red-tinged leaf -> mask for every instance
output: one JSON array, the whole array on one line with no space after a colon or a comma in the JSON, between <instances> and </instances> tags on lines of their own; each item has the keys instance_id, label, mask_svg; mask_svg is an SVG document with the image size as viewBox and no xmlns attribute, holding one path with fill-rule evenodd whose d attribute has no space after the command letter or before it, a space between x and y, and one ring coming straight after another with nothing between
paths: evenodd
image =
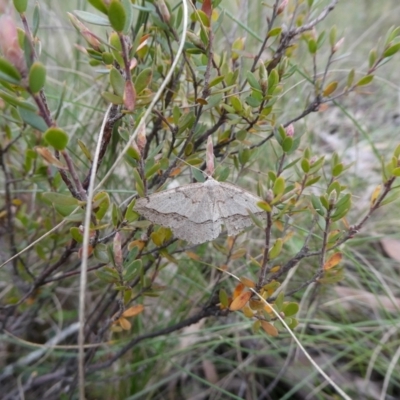
<instances>
[{"instance_id":1,"label":"red-tinged leaf","mask_svg":"<svg viewBox=\"0 0 400 400\"><path fill-rule=\"evenodd\" d=\"M139 314L144 311L144 306L140 304L131 307L124 311L122 315L124 318L131 317L135 316Z\"/></svg>"},{"instance_id":2,"label":"red-tinged leaf","mask_svg":"<svg viewBox=\"0 0 400 400\"><path fill-rule=\"evenodd\" d=\"M270 323L266 321L261 321L261 326L265 332L269 335L274 337L278 336L279 333L277 329Z\"/></svg>"},{"instance_id":3,"label":"red-tinged leaf","mask_svg":"<svg viewBox=\"0 0 400 400\"><path fill-rule=\"evenodd\" d=\"M212 11L212 5L211 0L204 0L202 5L201 10L207 15L209 19L211 19Z\"/></svg>"},{"instance_id":4,"label":"red-tinged leaf","mask_svg":"<svg viewBox=\"0 0 400 400\"><path fill-rule=\"evenodd\" d=\"M244 292L234 299L230 305L229 309L232 311L236 311L242 309L247 303L251 297L252 296L252 292Z\"/></svg>"},{"instance_id":5,"label":"red-tinged leaf","mask_svg":"<svg viewBox=\"0 0 400 400\"><path fill-rule=\"evenodd\" d=\"M136 91L131 80L127 80L125 85L125 89L123 98L124 104L127 110L132 112L135 108L136 102Z\"/></svg>"},{"instance_id":6,"label":"red-tinged leaf","mask_svg":"<svg viewBox=\"0 0 400 400\"><path fill-rule=\"evenodd\" d=\"M235 298L239 296L243 291L245 287L243 283L238 283L238 284L235 288L233 294L233 298Z\"/></svg>"},{"instance_id":7,"label":"red-tinged leaf","mask_svg":"<svg viewBox=\"0 0 400 400\"><path fill-rule=\"evenodd\" d=\"M323 270L328 270L334 267L340 263L343 257L342 253L334 253L325 263L323 268L325 269Z\"/></svg>"}]
</instances>

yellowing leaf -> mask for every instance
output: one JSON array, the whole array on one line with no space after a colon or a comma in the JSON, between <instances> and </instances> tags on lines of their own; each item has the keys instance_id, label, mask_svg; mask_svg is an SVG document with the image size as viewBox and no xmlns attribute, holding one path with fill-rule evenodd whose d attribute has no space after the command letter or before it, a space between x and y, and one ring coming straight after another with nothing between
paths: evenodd
<instances>
[{"instance_id":1,"label":"yellowing leaf","mask_svg":"<svg viewBox=\"0 0 400 400\"><path fill-rule=\"evenodd\" d=\"M323 96L326 97L330 95L337 89L338 83L337 81L333 81L328 84L323 92Z\"/></svg>"},{"instance_id":2,"label":"yellowing leaf","mask_svg":"<svg viewBox=\"0 0 400 400\"><path fill-rule=\"evenodd\" d=\"M262 310L264 308L264 304L265 304L263 301L255 299L250 299L249 303L249 307L253 310Z\"/></svg>"},{"instance_id":3,"label":"yellowing leaf","mask_svg":"<svg viewBox=\"0 0 400 400\"><path fill-rule=\"evenodd\" d=\"M245 277L241 277L240 280L246 287L253 288L255 287L255 282L250 279L249 279Z\"/></svg>"},{"instance_id":4,"label":"yellowing leaf","mask_svg":"<svg viewBox=\"0 0 400 400\"><path fill-rule=\"evenodd\" d=\"M334 253L325 263L323 268L325 269L323 270L328 270L334 267L340 263L342 259L343 256L342 253Z\"/></svg>"},{"instance_id":5,"label":"yellowing leaf","mask_svg":"<svg viewBox=\"0 0 400 400\"><path fill-rule=\"evenodd\" d=\"M119 318L117 322L118 322L122 329L126 330L130 330L131 328L131 323L126 319L122 317L120 318Z\"/></svg>"},{"instance_id":6,"label":"yellowing leaf","mask_svg":"<svg viewBox=\"0 0 400 400\"><path fill-rule=\"evenodd\" d=\"M281 265L275 265L277 266L273 266L270 271L271 273L275 273L279 271L281 269Z\"/></svg>"},{"instance_id":7,"label":"yellowing leaf","mask_svg":"<svg viewBox=\"0 0 400 400\"><path fill-rule=\"evenodd\" d=\"M243 309L243 314L246 316L244 317L250 318L254 317L254 313L250 307L246 305Z\"/></svg>"},{"instance_id":8,"label":"yellowing leaf","mask_svg":"<svg viewBox=\"0 0 400 400\"><path fill-rule=\"evenodd\" d=\"M273 309L271 305L267 304L265 304L264 307L264 311L265 311L270 314L273 314L274 315Z\"/></svg>"},{"instance_id":9,"label":"yellowing leaf","mask_svg":"<svg viewBox=\"0 0 400 400\"><path fill-rule=\"evenodd\" d=\"M123 312L122 316L126 318L127 317L132 317L137 315L142 312L143 312L144 308L144 306L140 304L138 305L136 305L129 308Z\"/></svg>"},{"instance_id":10,"label":"yellowing leaf","mask_svg":"<svg viewBox=\"0 0 400 400\"><path fill-rule=\"evenodd\" d=\"M231 259L232 260L238 259L246 255L247 253L247 249L243 248L238 250L232 254Z\"/></svg>"},{"instance_id":11,"label":"yellowing leaf","mask_svg":"<svg viewBox=\"0 0 400 400\"><path fill-rule=\"evenodd\" d=\"M142 250L145 244L145 242L141 240L134 240L128 244L128 250L132 250L134 247L138 247L139 250Z\"/></svg>"},{"instance_id":12,"label":"yellowing leaf","mask_svg":"<svg viewBox=\"0 0 400 400\"><path fill-rule=\"evenodd\" d=\"M252 292L244 292L234 299L230 305L229 309L232 311L236 311L242 309L247 303L251 297L252 296Z\"/></svg>"},{"instance_id":13,"label":"yellowing leaf","mask_svg":"<svg viewBox=\"0 0 400 400\"><path fill-rule=\"evenodd\" d=\"M275 337L279 334L277 329L270 323L266 321L261 321L261 326L266 333L271 336Z\"/></svg>"},{"instance_id":14,"label":"yellowing leaf","mask_svg":"<svg viewBox=\"0 0 400 400\"><path fill-rule=\"evenodd\" d=\"M370 204L371 208L375 203L381 192L381 185L378 185L375 189L371 196Z\"/></svg>"}]
</instances>

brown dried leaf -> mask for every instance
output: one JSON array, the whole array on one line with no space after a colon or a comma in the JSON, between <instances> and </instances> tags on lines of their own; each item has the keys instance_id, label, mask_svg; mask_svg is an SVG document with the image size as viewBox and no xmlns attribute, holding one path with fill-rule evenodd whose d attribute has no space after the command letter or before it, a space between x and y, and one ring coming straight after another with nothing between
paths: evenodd
<instances>
[{"instance_id":1,"label":"brown dried leaf","mask_svg":"<svg viewBox=\"0 0 400 400\"><path fill-rule=\"evenodd\" d=\"M35 150L46 162L60 169L67 170L68 168L59 160L54 156L48 148L36 146Z\"/></svg>"},{"instance_id":2,"label":"brown dried leaf","mask_svg":"<svg viewBox=\"0 0 400 400\"><path fill-rule=\"evenodd\" d=\"M278 336L279 332L278 331L273 325L266 321L262 320L261 323L261 325L265 332L269 335L274 337Z\"/></svg>"}]
</instances>

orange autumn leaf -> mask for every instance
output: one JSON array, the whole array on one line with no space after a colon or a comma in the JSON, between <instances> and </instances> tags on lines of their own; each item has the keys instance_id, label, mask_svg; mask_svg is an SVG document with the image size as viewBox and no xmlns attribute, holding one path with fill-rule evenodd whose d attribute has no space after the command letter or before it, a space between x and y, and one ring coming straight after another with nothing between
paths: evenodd
<instances>
[{"instance_id":1,"label":"orange autumn leaf","mask_svg":"<svg viewBox=\"0 0 400 400\"><path fill-rule=\"evenodd\" d=\"M261 323L261 325L265 332L269 335L274 337L278 336L278 331L273 325L266 321L262 320Z\"/></svg>"},{"instance_id":2,"label":"orange autumn leaf","mask_svg":"<svg viewBox=\"0 0 400 400\"><path fill-rule=\"evenodd\" d=\"M129 308L123 312L122 317L130 317L135 316L142 312L144 310L144 306L141 304L137 305L136 305Z\"/></svg>"},{"instance_id":3,"label":"orange autumn leaf","mask_svg":"<svg viewBox=\"0 0 400 400\"><path fill-rule=\"evenodd\" d=\"M238 283L238 284L235 288L233 293L233 297L234 299L238 297L243 291L245 287L243 283Z\"/></svg>"},{"instance_id":4,"label":"orange autumn leaf","mask_svg":"<svg viewBox=\"0 0 400 400\"><path fill-rule=\"evenodd\" d=\"M171 171L169 175L170 177L174 177L178 175L182 172L182 169L179 167L174 168L172 171Z\"/></svg>"},{"instance_id":5,"label":"orange autumn leaf","mask_svg":"<svg viewBox=\"0 0 400 400\"><path fill-rule=\"evenodd\" d=\"M324 270L328 270L334 267L340 263L342 259L343 256L342 253L334 253L325 263L323 268Z\"/></svg>"},{"instance_id":6,"label":"orange autumn leaf","mask_svg":"<svg viewBox=\"0 0 400 400\"><path fill-rule=\"evenodd\" d=\"M229 309L232 311L236 311L242 309L247 303L251 297L252 296L252 292L244 292L234 299L230 305Z\"/></svg>"}]
</instances>

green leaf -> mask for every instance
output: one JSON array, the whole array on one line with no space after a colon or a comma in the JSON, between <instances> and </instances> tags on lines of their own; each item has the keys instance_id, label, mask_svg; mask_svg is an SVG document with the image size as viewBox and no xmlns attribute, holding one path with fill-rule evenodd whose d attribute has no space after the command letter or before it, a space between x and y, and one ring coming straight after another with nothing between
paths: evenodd
<instances>
[{"instance_id":1,"label":"green leaf","mask_svg":"<svg viewBox=\"0 0 400 400\"><path fill-rule=\"evenodd\" d=\"M125 80L119 71L114 67L112 67L109 76L111 85L116 95L122 98L124 94L125 84Z\"/></svg>"},{"instance_id":2,"label":"green leaf","mask_svg":"<svg viewBox=\"0 0 400 400\"><path fill-rule=\"evenodd\" d=\"M105 5L103 0L88 0L88 1L93 7L107 15L108 13L107 7Z\"/></svg>"},{"instance_id":3,"label":"green leaf","mask_svg":"<svg viewBox=\"0 0 400 400\"><path fill-rule=\"evenodd\" d=\"M104 99L113 104L114 104L118 105L123 104L123 97L119 96L109 92L103 92L101 94Z\"/></svg>"},{"instance_id":4,"label":"green leaf","mask_svg":"<svg viewBox=\"0 0 400 400\"><path fill-rule=\"evenodd\" d=\"M374 75L367 75L362 78L356 83L356 86L362 86L367 85L372 82L373 78L374 80Z\"/></svg>"},{"instance_id":5,"label":"green leaf","mask_svg":"<svg viewBox=\"0 0 400 400\"><path fill-rule=\"evenodd\" d=\"M252 72L248 71L247 70L246 76L247 80L251 87L259 91L261 91L261 87L260 84L257 79Z\"/></svg>"},{"instance_id":6,"label":"green leaf","mask_svg":"<svg viewBox=\"0 0 400 400\"><path fill-rule=\"evenodd\" d=\"M36 62L32 64L32 65L29 72L29 86L30 90L34 93L38 93L44 86L46 79L46 69L43 64L39 63L41 62Z\"/></svg>"},{"instance_id":7,"label":"green leaf","mask_svg":"<svg viewBox=\"0 0 400 400\"><path fill-rule=\"evenodd\" d=\"M317 50L317 43L314 39L310 39L308 42L308 49L311 54L315 54Z\"/></svg>"},{"instance_id":8,"label":"green leaf","mask_svg":"<svg viewBox=\"0 0 400 400\"><path fill-rule=\"evenodd\" d=\"M118 32L122 32L124 30L126 21L127 21L127 17L125 9L122 3L118 0L111 0L110 5L109 3L108 16L109 20L113 29Z\"/></svg>"},{"instance_id":9,"label":"green leaf","mask_svg":"<svg viewBox=\"0 0 400 400\"><path fill-rule=\"evenodd\" d=\"M330 32L329 36L329 40L331 48L333 48L335 46L337 39L337 28L335 24L331 29Z\"/></svg>"},{"instance_id":10,"label":"green leaf","mask_svg":"<svg viewBox=\"0 0 400 400\"><path fill-rule=\"evenodd\" d=\"M301 161L301 167L303 171L303 172L308 173L310 169L310 164L308 159L304 158Z\"/></svg>"},{"instance_id":11,"label":"green leaf","mask_svg":"<svg viewBox=\"0 0 400 400\"><path fill-rule=\"evenodd\" d=\"M306 184L305 182L305 187L307 187L311 186L320 180L321 176L318 176L314 177L307 179Z\"/></svg>"},{"instance_id":12,"label":"green leaf","mask_svg":"<svg viewBox=\"0 0 400 400\"><path fill-rule=\"evenodd\" d=\"M84 142L79 139L77 141L80 148L83 153L87 158L90 161L92 161L92 157L90 152Z\"/></svg>"},{"instance_id":13,"label":"green leaf","mask_svg":"<svg viewBox=\"0 0 400 400\"><path fill-rule=\"evenodd\" d=\"M138 213L134 211L134 208L136 201L135 197L129 204L126 210L124 218L128 223L132 222L138 219L139 218L139 214Z\"/></svg>"},{"instance_id":14,"label":"green leaf","mask_svg":"<svg viewBox=\"0 0 400 400\"><path fill-rule=\"evenodd\" d=\"M211 80L209 84L209 88L213 87L214 86L215 86L221 82L225 79L225 76L217 76L217 77Z\"/></svg>"},{"instance_id":15,"label":"green leaf","mask_svg":"<svg viewBox=\"0 0 400 400\"><path fill-rule=\"evenodd\" d=\"M120 208L114 203L112 205L111 217L114 228L117 228L122 220L122 217Z\"/></svg>"},{"instance_id":16,"label":"green leaf","mask_svg":"<svg viewBox=\"0 0 400 400\"><path fill-rule=\"evenodd\" d=\"M108 269L104 268L103 270L99 270L95 272L95 275L101 280L108 283L115 283L119 281L119 277L117 273L114 273L109 270L111 269Z\"/></svg>"},{"instance_id":17,"label":"green leaf","mask_svg":"<svg viewBox=\"0 0 400 400\"><path fill-rule=\"evenodd\" d=\"M132 4L131 0L122 0L122 5L123 5L126 16L126 18L123 31L125 35L129 33L132 26L133 18L133 11Z\"/></svg>"},{"instance_id":18,"label":"green leaf","mask_svg":"<svg viewBox=\"0 0 400 400\"><path fill-rule=\"evenodd\" d=\"M221 288L219 292L219 300L222 305L226 308L230 307L229 306L229 298L227 292L226 293L225 289Z\"/></svg>"},{"instance_id":19,"label":"green leaf","mask_svg":"<svg viewBox=\"0 0 400 400\"><path fill-rule=\"evenodd\" d=\"M151 68L147 68L140 72L140 73L135 80L134 84L137 94L140 94L144 89L148 87L148 86L151 82L153 73Z\"/></svg>"},{"instance_id":20,"label":"green leaf","mask_svg":"<svg viewBox=\"0 0 400 400\"><path fill-rule=\"evenodd\" d=\"M282 150L286 153L291 151L293 144L293 138L291 137L287 137L283 140L282 145Z\"/></svg>"},{"instance_id":21,"label":"green leaf","mask_svg":"<svg viewBox=\"0 0 400 400\"><path fill-rule=\"evenodd\" d=\"M335 177L339 176L343 171L344 169L344 167L342 163L338 163L340 164L335 165L332 171L332 175Z\"/></svg>"},{"instance_id":22,"label":"green leaf","mask_svg":"<svg viewBox=\"0 0 400 400\"><path fill-rule=\"evenodd\" d=\"M231 96L230 99L229 98L231 104L237 113L241 113L243 111L243 107L241 102L239 98L236 96Z\"/></svg>"},{"instance_id":23,"label":"green leaf","mask_svg":"<svg viewBox=\"0 0 400 400\"><path fill-rule=\"evenodd\" d=\"M19 114L24 122L28 124L34 128L42 132L45 132L48 127L46 123L43 118L36 113L21 106L19 106L18 109Z\"/></svg>"},{"instance_id":24,"label":"green leaf","mask_svg":"<svg viewBox=\"0 0 400 400\"><path fill-rule=\"evenodd\" d=\"M385 50L383 54L383 58L391 57L392 56L397 53L400 49L400 43L397 43L389 47Z\"/></svg>"},{"instance_id":25,"label":"green leaf","mask_svg":"<svg viewBox=\"0 0 400 400\"><path fill-rule=\"evenodd\" d=\"M258 203L257 201L257 206L263 210L267 212L271 212L272 211L272 207L271 206L268 202L264 201L259 201Z\"/></svg>"},{"instance_id":26,"label":"green leaf","mask_svg":"<svg viewBox=\"0 0 400 400\"><path fill-rule=\"evenodd\" d=\"M99 261L103 263L109 263L110 261L107 250L107 246L105 244L101 243L97 243L97 244L94 250L94 257Z\"/></svg>"},{"instance_id":27,"label":"green leaf","mask_svg":"<svg viewBox=\"0 0 400 400\"><path fill-rule=\"evenodd\" d=\"M316 195L312 194L311 195L311 201L312 205L315 210L319 215L324 216L325 214L325 209L324 209L320 200Z\"/></svg>"},{"instance_id":28,"label":"green leaf","mask_svg":"<svg viewBox=\"0 0 400 400\"><path fill-rule=\"evenodd\" d=\"M71 227L70 229L70 233L72 237L76 242L81 243L83 242L83 236L81 232L78 227Z\"/></svg>"},{"instance_id":29,"label":"green leaf","mask_svg":"<svg viewBox=\"0 0 400 400\"><path fill-rule=\"evenodd\" d=\"M133 171L134 178L135 180L135 184L136 190L140 197L144 197L145 193L144 186L144 184L137 169L135 168Z\"/></svg>"},{"instance_id":30,"label":"green leaf","mask_svg":"<svg viewBox=\"0 0 400 400\"><path fill-rule=\"evenodd\" d=\"M130 281L138 275L139 271L142 266L142 262L139 258L138 260L134 260L125 267L123 275L124 281Z\"/></svg>"},{"instance_id":31,"label":"green leaf","mask_svg":"<svg viewBox=\"0 0 400 400\"><path fill-rule=\"evenodd\" d=\"M74 10L73 12L81 21L89 23L95 25L106 26L110 26L110 22L108 19L98 15L89 12L78 10ZM107 14L107 9L104 10L106 10L105 14ZM87 1L91 2L91 0ZM98 1L101 2L101 0Z\"/></svg>"},{"instance_id":32,"label":"green leaf","mask_svg":"<svg viewBox=\"0 0 400 400\"><path fill-rule=\"evenodd\" d=\"M298 303L292 302L291 302L287 304L284 304L282 311L286 317L292 316L297 314L299 310L299 306Z\"/></svg>"},{"instance_id":33,"label":"green leaf","mask_svg":"<svg viewBox=\"0 0 400 400\"><path fill-rule=\"evenodd\" d=\"M0 78L12 84L19 84L21 79L21 76L19 72L9 61L2 57L0 57Z\"/></svg>"},{"instance_id":34,"label":"green leaf","mask_svg":"<svg viewBox=\"0 0 400 400\"><path fill-rule=\"evenodd\" d=\"M46 142L54 148L59 151L61 151L65 149L68 143L69 139L69 138L66 132L59 128L51 127L44 133L43 137Z\"/></svg>"},{"instance_id":35,"label":"green leaf","mask_svg":"<svg viewBox=\"0 0 400 400\"><path fill-rule=\"evenodd\" d=\"M193 22L199 22L205 26L208 27L210 27L210 22L208 16L202 11L197 9L196 11L192 13L190 17Z\"/></svg>"},{"instance_id":36,"label":"green leaf","mask_svg":"<svg viewBox=\"0 0 400 400\"><path fill-rule=\"evenodd\" d=\"M275 195L276 196L282 195L284 193L285 187L285 179L281 176L280 176L275 180L273 188L273 192Z\"/></svg>"},{"instance_id":37,"label":"green leaf","mask_svg":"<svg viewBox=\"0 0 400 400\"><path fill-rule=\"evenodd\" d=\"M270 250L269 255L269 257L271 260L277 257L278 257L281 252L283 246L283 242L282 238L278 238Z\"/></svg>"},{"instance_id":38,"label":"green leaf","mask_svg":"<svg viewBox=\"0 0 400 400\"><path fill-rule=\"evenodd\" d=\"M13 2L14 6L18 13L22 14L23 12L24 14L27 8L28 0L13 0Z\"/></svg>"},{"instance_id":39,"label":"green leaf","mask_svg":"<svg viewBox=\"0 0 400 400\"><path fill-rule=\"evenodd\" d=\"M52 203L56 205L67 206L77 206L81 203L78 200L70 195L60 194L62 193L50 192L44 192L43 194L42 192L42 197L46 199Z\"/></svg>"},{"instance_id":40,"label":"green leaf","mask_svg":"<svg viewBox=\"0 0 400 400\"><path fill-rule=\"evenodd\" d=\"M37 34L38 28L39 30L40 20L40 9L38 4L36 3L33 11L32 24L32 36L35 38Z\"/></svg>"},{"instance_id":41,"label":"green leaf","mask_svg":"<svg viewBox=\"0 0 400 400\"><path fill-rule=\"evenodd\" d=\"M269 31L267 36L270 37L278 36L281 33L282 29L281 27L276 27L274 28Z\"/></svg>"},{"instance_id":42,"label":"green leaf","mask_svg":"<svg viewBox=\"0 0 400 400\"><path fill-rule=\"evenodd\" d=\"M100 221L105 215L110 205L110 198L108 194L108 193L103 191L103 192L96 193L93 199L93 209L97 219Z\"/></svg>"}]
</instances>

